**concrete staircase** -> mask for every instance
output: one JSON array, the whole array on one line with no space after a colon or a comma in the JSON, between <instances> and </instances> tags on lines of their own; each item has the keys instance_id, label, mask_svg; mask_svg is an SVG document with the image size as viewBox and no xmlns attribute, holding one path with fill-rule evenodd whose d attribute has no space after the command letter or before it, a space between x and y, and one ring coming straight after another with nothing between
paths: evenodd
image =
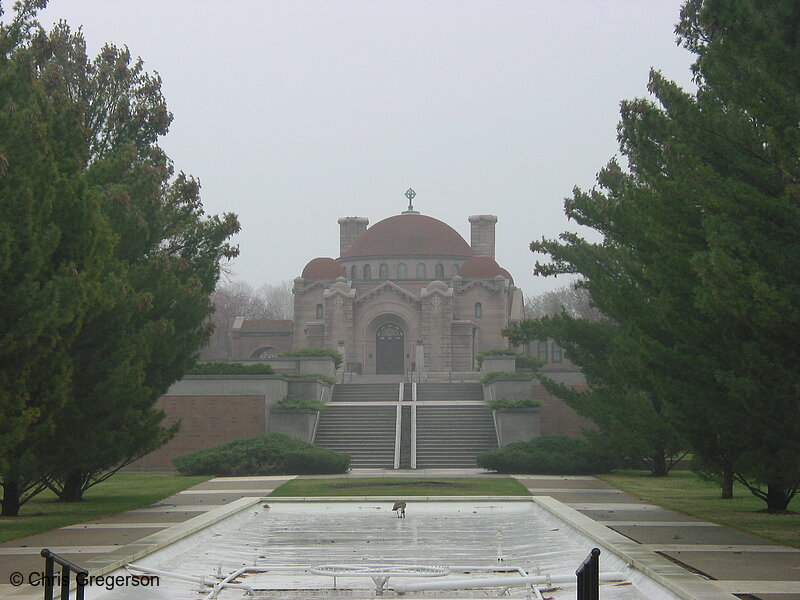
<instances>
[{"instance_id":1,"label":"concrete staircase","mask_svg":"<svg viewBox=\"0 0 800 600\"><path fill-rule=\"evenodd\" d=\"M478 383L425 383L417 385L417 401L446 401L453 402L476 401L481 402L484 400L483 391L483 386Z\"/></svg>"},{"instance_id":2,"label":"concrete staircase","mask_svg":"<svg viewBox=\"0 0 800 600\"><path fill-rule=\"evenodd\" d=\"M351 455L351 468L375 468L392 469L394 465L396 415L396 402L392 405L372 406L368 405L360 406L337 405L333 401L322 411L314 443L319 446L346 453Z\"/></svg>"},{"instance_id":3,"label":"concrete staircase","mask_svg":"<svg viewBox=\"0 0 800 600\"><path fill-rule=\"evenodd\" d=\"M498 447L492 414L484 409L483 388L480 384L451 383L428 383L417 385L416 420L416 468L459 468L476 466L475 458L479 452ZM396 419L400 387L399 383L359 383L355 384L336 384L331 401L321 415L314 444L350 454L352 468L374 468L393 469L395 456ZM411 383L403 385L403 403L400 443L400 468L409 468L411 464Z\"/></svg>"},{"instance_id":4,"label":"concrete staircase","mask_svg":"<svg viewBox=\"0 0 800 600\"><path fill-rule=\"evenodd\" d=\"M421 405L417 407L417 468L459 468L476 467L476 455L486 450L497 448L498 444L492 414L482 406L460 406L455 404L451 406L443 405Z\"/></svg>"},{"instance_id":5,"label":"concrete staircase","mask_svg":"<svg viewBox=\"0 0 800 600\"><path fill-rule=\"evenodd\" d=\"M391 383L368 383L366 384L338 384L334 386L332 398L332 402L397 402L399 395L399 384Z\"/></svg>"}]
</instances>

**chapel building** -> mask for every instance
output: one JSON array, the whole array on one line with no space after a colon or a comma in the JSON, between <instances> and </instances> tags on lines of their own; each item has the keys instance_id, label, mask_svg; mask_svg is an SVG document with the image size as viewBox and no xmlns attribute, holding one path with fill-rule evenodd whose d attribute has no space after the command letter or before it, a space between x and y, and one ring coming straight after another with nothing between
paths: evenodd
<instances>
[{"instance_id":1,"label":"chapel building","mask_svg":"<svg viewBox=\"0 0 800 600\"><path fill-rule=\"evenodd\" d=\"M509 347L501 331L523 317L523 296L510 274L495 261L495 225L498 217L491 215L470 215L471 237L470 244L453 228L440 220L418 213L409 203L409 209L398 215L384 219L369 227L367 217L347 217L339 219L340 243L338 258L321 257L312 259L294 281L294 320L291 327L293 348L332 348L345 356L346 371L363 374L409 374L413 372L463 372L475 370L477 352ZM261 348L262 356L270 349Z\"/></svg>"}]
</instances>

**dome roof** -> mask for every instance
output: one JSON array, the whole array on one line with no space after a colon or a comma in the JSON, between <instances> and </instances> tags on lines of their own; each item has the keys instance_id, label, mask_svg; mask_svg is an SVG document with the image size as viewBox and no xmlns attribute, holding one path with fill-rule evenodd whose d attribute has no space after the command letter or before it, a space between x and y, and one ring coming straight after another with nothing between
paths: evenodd
<instances>
[{"instance_id":1,"label":"dome roof","mask_svg":"<svg viewBox=\"0 0 800 600\"><path fill-rule=\"evenodd\" d=\"M475 256L462 263L459 274L463 279L489 279L494 277L500 275L508 279L513 283L513 279L510 275L507 270L499 266L495 260L487 256Z\"/></svg>"},{"instance_id":2,"label":"dome roof","mask_svg":"<svg viewBox=\"0 0 800 600\"><path fill-rule=\"evenodd\" d=\"M302 272L301 277L305 279L335 279L340 276L345 276L345 270L342 265L332 258L326 257L319 257L311 260L304 268Z\"/></svg>"},{"instance_id":3,"label":"dome roof","mask_svg":"<svg viewBox=\"0 0 800 600\"><path fill-rule=\"evenodd\" d=\"M416 214L402 214L387 218L368 228L340 258L348 258L379 256L436 255L468 258L473 254L470 246L458 232L443 222L429 216Z\"/></svg>"}]
</instances>

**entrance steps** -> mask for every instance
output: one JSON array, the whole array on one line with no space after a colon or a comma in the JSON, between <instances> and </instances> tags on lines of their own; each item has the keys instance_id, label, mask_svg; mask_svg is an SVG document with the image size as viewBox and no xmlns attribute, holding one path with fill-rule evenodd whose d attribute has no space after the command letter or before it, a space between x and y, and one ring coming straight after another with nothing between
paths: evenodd
<instances>
[{"instance_id":1,"label":"entrance steps","mask_svg":"<svg viewBox=\"0 0 800 600\"><path fill-rule=\"evenodd\" d=\"M434 405L422 405L417 407L417 419L416 440L417 444L416 463L417 468L459 468L476 466L476 456L483 451L498 448L498 443L492 414L482 406L461 406L454 404L450 406Z\"/></svg>"},{"instance_id":2,"label":"entrance steps","mask_svg":"<svg viewBox=\"0 0 800 600\"><path fill-rule=\"evenodd\" d=\"M474 383L426 383L417 385L417 401L453 401L451 402L477 401L481 402L484 400L483 391L483 385Z\"/></svg>"},{"instance_id":3,"label":"entrance steps","mask_svg":"<svg viewBox=\"0 0 800 600\"><path fill-rule=\"evenodd\" d=\"M314 443L319 446L346 453L351 456L351 468L375 468L392 469L394 465L396 417L396 401L394 405L372 406L373 405L355 406L350 405L338 406L331 402L321 414Z\"/></svg>"},{"instance_id":4,"label":"entrance steps","mask_svg":"<svg viewBox=\"0 0 800 600\"><path fill-rule=\"evenodd\" d=\"M338 384L334 386L332 398L332 402L397 402L399 397L399 384L395 383L361 383L359 384Z\"/></svg>"},{"instance_id":5,"label":"entrance steps","mask_svg":"<svg viewBox=\"0 0 800 600\"><path fill-rule=\"evenodd\" d=\"M416 401L412 401L412 385L396 383L361 383L357 384L336 384L331 401L321 415L314 444L350 454L353 468L378 468L391 469L397 464L402 468L409 468L415 459L417 468L460 468L476 466L476 456L482 451L499 447L492 414L485 410L482 384L458 384L432 383L416 385ZM402 407L400 427L397 422L398 407ZM402 403L398 403L401 389L403 394Z\"/></svg>"}]
</instances>

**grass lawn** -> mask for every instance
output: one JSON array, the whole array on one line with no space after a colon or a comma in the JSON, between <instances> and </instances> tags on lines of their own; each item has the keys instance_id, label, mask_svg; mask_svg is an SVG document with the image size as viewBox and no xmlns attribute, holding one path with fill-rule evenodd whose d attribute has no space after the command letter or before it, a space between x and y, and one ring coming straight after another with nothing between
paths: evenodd
<instances>
[{"instance_id":1,"label":"grass lawn","mask_svg":"<svg viewBox=\"0 0 800 600\"><path fill-rule=\"evenodd\" d=\"M182 476L172 473L118 473L108 480L89 489L85 495L85 501L74 503L64 503L56 501L56 496L48 490L35 497L23 506L18 517L0 517L0 542L27 536L57 528L148 505L211 478L206 476Z\"/></svg>"},{"instance_id":2,"label":"grass lawn","mask_svg":"<svg viewBox=\"0 0 800 600\"><path fill-rule=\"evenodd\" d=\"M789 506L790 510L799 511L795 514L770 514L759 512L766 504L754 496L743 486L737 483L734 489L734 499L720 500L720 489L716 484L702 480L690 471L672 471L669 476L656 478L643 471L621 471L613 474L597 476L601 479L621 489L646 501L705 520L724 525L795 547L800 547L800 500L796 497Z\"/></svg>"},{"instance_id":3,"label":"grass lawn","mask_svg":"<svg viewBox=\"0 0 800 600\"><path fill-rule=\"evenodd\" d=\"M284 484L272 492L271 496L292 497L337 496L386 496L399 498L417 496L526 496L530 495L527 489L514 478L443 478L378 477L374 478L355 478L295 479Z\"/></svg>"}]
</instances>

